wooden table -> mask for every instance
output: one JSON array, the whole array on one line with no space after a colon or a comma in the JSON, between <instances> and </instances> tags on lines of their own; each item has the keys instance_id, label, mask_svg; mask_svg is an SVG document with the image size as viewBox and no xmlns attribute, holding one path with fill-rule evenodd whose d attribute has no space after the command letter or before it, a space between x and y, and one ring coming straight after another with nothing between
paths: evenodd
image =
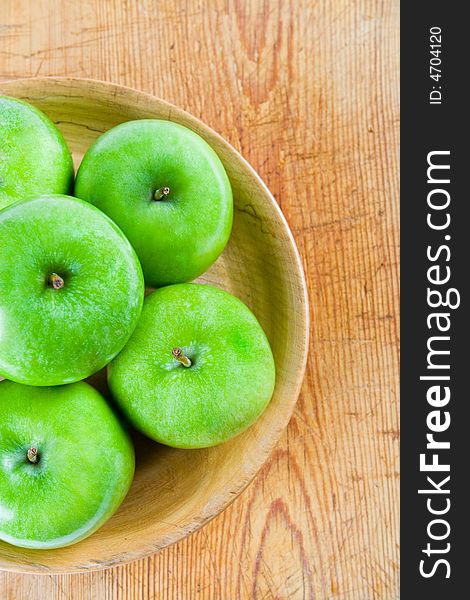
<instances>
[{"instance_id":1,"label":"wooden table","mask_svg":"<svg viewBox=\"0 0 470 600\"><path fill-rule=\"evenodd\" d=\"M0 79L53 74L97 78L138 88L169 100L199 117L228 139L257 169L278 200L296 237L308 277L312 316L311 354L302 393L287 432L258 477L233 505L204 529L177 545L147 559L116 569L83 575L55 577L0 574L0 600L35 600L246 599L324 599L347 600L391 599L398 597L398 490L398 345L399 5L398 0L164 0L82 0L78 3L64 0L2 0L0 16Z\"/></svg>"}]
</instances>

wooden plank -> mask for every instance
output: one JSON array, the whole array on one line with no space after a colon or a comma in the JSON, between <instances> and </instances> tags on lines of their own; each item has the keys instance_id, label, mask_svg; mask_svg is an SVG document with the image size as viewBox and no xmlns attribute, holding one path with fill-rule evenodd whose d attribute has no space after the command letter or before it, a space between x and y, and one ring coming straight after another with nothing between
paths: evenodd
<instances>
[{"instance_id":1,"label":"wooden plank","mask_svg":"<svg viewBox=\"0 0 470 600\"><path fill-rule=\"evenodd\" d=\"M0 79L39 75L63 75L98 78L142 89L175 103L205 121L238 148L263 177L278 200L294 232L307 271L312 307L311 354L302 393L294 416L280 444L253 484L229 509L201 531L176 546L146 560L104 572L61 577L0 574L1 600L78 599L135 600L140 599L325 598L339 600L393 599L398 597L398 284L399 4L377 0L315 2L311 0L213 0L116 1L6 0L0 18Z\"/></svg>"}]
</instances>

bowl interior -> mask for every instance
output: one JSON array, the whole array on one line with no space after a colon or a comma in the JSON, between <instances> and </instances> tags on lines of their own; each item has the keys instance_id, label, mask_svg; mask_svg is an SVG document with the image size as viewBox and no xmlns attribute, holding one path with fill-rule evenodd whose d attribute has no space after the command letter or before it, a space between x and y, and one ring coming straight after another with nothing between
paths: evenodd
<instances>
[{"instance_id":1,"label":"bowl interior","mask_svg":"<svg viewBox=\"0 0 470 600\"><path fill-rule=\"evenodd\" d=\"M274 397L268 408L255 425L231 441L217 447L201 450L178 450L158 445L136 434L137 464L135 480L126 499L116 514L97 532L82 542L67 548L47 551L25 550L0 542L0 568L17 571L38 572L69 572L108 567L148 555L188 535L223 510L247 485L265 461L291 416L299 391L305 366L308 331L308 316L305 284L301 265L291 233L275 201L256 173L230 145L204 124L184 111L156 98L130 89L94 81L58 78L19 80L0 84L0 93L25 99L44 111L61 129L72 151L76 168L89 145L103 132L121 122L142 118L170 119L191 128L207 140L222 159L232 184L235 204L233 233L227 248L217 262L199 281L214 284L238 296L252 309L264 328L272 346L277 368L277 379ZM104 382L97 377L95 381L100 388Z\"/></svg>"}]
</instances>

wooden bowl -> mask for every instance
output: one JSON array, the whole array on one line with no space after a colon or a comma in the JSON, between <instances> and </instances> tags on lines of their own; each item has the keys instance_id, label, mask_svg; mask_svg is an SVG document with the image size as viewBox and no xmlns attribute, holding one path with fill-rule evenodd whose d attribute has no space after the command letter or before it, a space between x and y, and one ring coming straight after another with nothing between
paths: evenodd
<instances>
[{"instance_id":1,"label":"wooden bowl","mask_svg":"<svg viewBox=\"0 0 470 600\"><path fill-rule=\"evenodd\" d=\"M199 450L179 450L161 446L136 435L137 453L136 476L129 494L116 514L98 531L80 543L63 549L43 551L22 549L0 542L0 568L13 571L59 573L91 570L114 566L149 555L181 539L202 526L226 508L250 482L268 457L290 419L302 382L306 361L308 338L308 307L306 286L301 263L291 232L275 200L258 175L233 147L202 122L180 109L155 97L120 86L89 80L57 78L39 78L0 83L0 93L24 99L45 112L62 131L72 151L76 168L89 146L101 133L124 121L143 118L168 119L182 124L198 133L214 148L223 162L232 183L235 204L233 233L227 248L217 262L200 280L223 288L242 299L258 317L271 343L277 368L277 381L274 396L268 408L256 424L234 439L214 448Z\"/></svg>"}]
</instances>

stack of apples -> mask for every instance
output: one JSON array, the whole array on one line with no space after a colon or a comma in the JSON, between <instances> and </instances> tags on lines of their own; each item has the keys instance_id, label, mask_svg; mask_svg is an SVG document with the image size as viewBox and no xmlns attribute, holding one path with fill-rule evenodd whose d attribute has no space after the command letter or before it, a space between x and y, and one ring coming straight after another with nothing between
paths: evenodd
<instances>
[{"instance_id":1,"label":"stack of apples","mask_svg":"<svg viewBox=\"0 0 470 600\"><path fill-rule=\"evenodd\" d=\"M254 315L240 300L216 287L190 282L209 268L226 246L232 228L233 202L230 181L218 156L204 140L189 129L169 121L145 119L123 123L102 134L86 152L75 178L71 155L64 139L50 119L36 108L15 98L0 97L0 376L5 380L0 383L0 539L16 546L38 549L59 548L79 541L94 532L117 510L131 486L136 461L130 431L132 427L159 443L186 449L209 447L226 441L250 426L268 405L275 385L274 359L266 336ZM105 397L84 380L107 366L108 393Z\"/></svg>"}]
</instances>

